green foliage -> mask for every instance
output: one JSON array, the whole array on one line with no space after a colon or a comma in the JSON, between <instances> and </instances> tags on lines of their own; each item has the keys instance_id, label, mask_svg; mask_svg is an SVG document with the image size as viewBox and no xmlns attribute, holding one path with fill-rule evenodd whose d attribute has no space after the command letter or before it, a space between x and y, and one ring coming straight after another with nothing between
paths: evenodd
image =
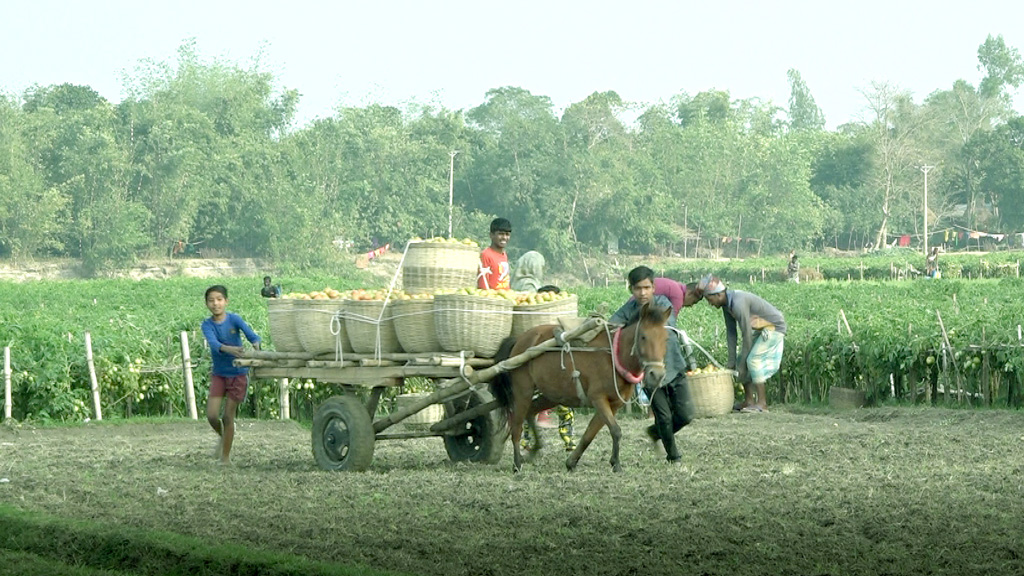
<instances>
[{"instance_id":1,"label":"green foliage","mask_svg":"<svg viewBox=\"0 0 1024 576\"><path fill-rule=\"evenodd\" d=\"M1021 83L1021 56L1000 37L989 38L977 51L983 78L957 81L920 102L889 84L875 84L866 94L866 120L825 133L821 113L798 71L788 71L791 94L788 110L758 98L736 99L724 90L678 94L654 105L630 103L613 91L595 92L557 114L550 98L512 85L487 91L484 102L464 112L423 105L343 107L303 128L292 125L299 96L264 67L260 55L245 64L201 57L193 40L183 44L173 62L142 61L125 79L126 98L115 108L89 87L66 84L32 87L18 100L5 96L0 104L0 256L23 258L55 256L77 258L88 272L99 274L142 257L163 256L180 240L207 256L268 257L292 268L312 270L338 262L336 243L362 250L448 233L450 214L452 235L486 241L486 222L497 215L512 219L521 250L541 250L555 271L576 265L582 255L604 252L611 243L627 254L671 254L700 240L699 252L720 252L722 238L743 238L743 255L828 246L843 248L888 244L892 235L919 234L926 217L931 231L952 225L991 230L1023 222L1016 205L1019 162L1008 91ZM927 215L921 210L922 164L934 165Z\"/></svg>"},{"instance_id":2,"label":"green foliage","mask_svg":"<svg viewBox=\"0 0 1024 576\"><path fill-rule=\"evenodd\" d=\"M940 400L974 405L1019 404L1022 400L1019 375L1024 373L1024 362L1017 353L1017 325L1024 322L1024 284L1016 276L977 280L848 281L840 280L794 284L763 281L753 268L721 267L716 263L704 262L691 269L671 269L663 272L686 282L710 271L728 279L731 287L749 290L767 299L785 314L789 328L783 369L770 388L774 401L823 402L831 386L842 385L863 389L876 401L912 401L927 384L957 392ZM101 280L4 283L5 306L0 309L0 342L12 349L14 418L44 421L76 421L92 416L92 396L84 345L85 331L90 332L105 418L186 414L180 374L180 333L187 332L194 369L197 400L201 408L208 388L209 358L199 326L207 314L201 295L212 280L182 278L162 281ZM722 363L726 359L724 327L721 312L702 303L681 312L678 325ZM230 309L242 315L272 350L265 302L259 295L260 277L216 280L229 286ZM366 275L281 275L276 278L287 291L307 292L325 288L348 289L378 285ZM579 313L610 315L630 297L624 285L597 288L568 288L579 295ZM311 417L314 407L336 391L331 385L295 380L291 390L293 409L302 417ZM255 381L243 413L260 418L276 417L279 409L277 384ZM985 273L990 278L1009 269L987 259L954 263L940 261L945 272L955 266ZM951 346L946 349L938 315L943 319ZM803 269L821 266L815 258L806 258ZM410 390L422 390L425 382L410 382ZM843 314L853 334L846 332ZM831 273L841 269L837 259Z\"/></svg>"}]
</instances>

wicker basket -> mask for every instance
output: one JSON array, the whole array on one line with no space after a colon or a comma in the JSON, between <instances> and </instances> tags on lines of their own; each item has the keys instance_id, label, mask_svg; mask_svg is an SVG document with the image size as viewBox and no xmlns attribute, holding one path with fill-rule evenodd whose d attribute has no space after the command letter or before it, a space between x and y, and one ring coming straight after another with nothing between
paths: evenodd
<instances>
[{"instance_id":1,"label":"wicker basket","mask_svg":"<svg viewBox=\"0 0 1024 576\"><path fill-rule=\"evenodd\" d=\"M829 389L829 406L838 409L851 409L863 407L865 403L865 392L860 390L834 386Z\"/></svg>"},{"instance_id":2,"label":"wicker basket","mask_svg":"<svg viewBox=\"0 0 1024 576\"><path fill-rule=\"evenodd\" d=\"M578 297L574 294L569 297L554 301L531 305L518 305L514 307L511 335L517 337L528 330L537 326L549 324L558 324L558 317L576 317L578 313Z\"/></svg>"},{"instance_id":3,"label":"wicker basket","mask_svg":"<svg viewBox=\"0 0 1024 576\"><path fill-rule=\"evenodd\" d=\"M475 286L480 264L480 253L478 247L458 243L436 242L417 242L408 244L402 267L403 290L407 293L427 293L445 289L456 289Z\"/></svg>"},{"instance_id":4,"label":"wicker basket","mask_svg":"<svg viewBox=\"0 0 1024 576\"><path fill-rule=\"evenodd\" d=\"M411 299L409 300L397 300L391 304L391 316L397 336L401 346L406 352L414 353L437 352L442 350L437 337L433 299Z\"/></svg>"},{"instance_id":5,"label":"wicker basket","mask_svg":"<svg viewBox=\"0 0 1024 576\"><path fill-rule=\"evenodd\" d=\"M347 337L343 318L340 314L344 305L344 301L335 299L315 299L313 300L296 300L293 305L295 331L304 351L311 354L322 354L334 352L340 340L342 352L353 352Z\"/></svg>"},{"instance_id":6,"label":"wicker basket","mask_svg":"<svg viewBox=\"0 0 1024 576\"><path fill-rule=\"evenodd\" d=\"M428 428L433 424L442 420L444 416L444 410L442 404L432 404L402 420L402 424L410 428L423 429ZM396 409L401 410L412 404L421 400L430 394L425 392L423 393L411 393L401 394L396 397Z\"/></svg>"},{"instance_id":7,"label":"wicker basket","mask_svg":"<svg viewBox=\"0 0 1024 576\"><path fill-rule=\"evenodd\" d=\"M377 353L377 344L380 343L379 353L396 353L402 351L390 314L390 308L382 315L386 303L381 300L348 300L345 305L345 327L349 341L354 352L362 354Z\"/></svg>"},{"instance_id":8,"label":"wicker basket","mask_svg":"<svg viewBox=\"0 0 1024 576\"><path fill-rule=\"evenodd\" d=\"M508 337L511 333L513 301L502 298L450 294L435 296L434 301L436 332L442 350L450 352L471 351L481 357L493 357L504 338Z\"/></svg>"},{"instance_id":9,"label":"wicker basket","mask_svg":"<svg viewBox=\"0 0 1024 576\"><path fill-rule=\"evenodd\" d=\"M711 372L687 375L693 407L693 417L710 417L728 414L732 411L735 398L732 372L728 370L721 370Z\"/></svg>"},{"instance_id":10,"label":"wicker basket","mask_svg":"<svg viewBox=\"0 0 1024 576\"><path fill-rule=\"evenodd\" d=\"M302 352L303 350L295 329L293 304L297 301L292 299L271 298L267 299L268 311L268 318L270 333L270 338L274 345L275 350L281 352Z\"/></svg>"}]
</instances>

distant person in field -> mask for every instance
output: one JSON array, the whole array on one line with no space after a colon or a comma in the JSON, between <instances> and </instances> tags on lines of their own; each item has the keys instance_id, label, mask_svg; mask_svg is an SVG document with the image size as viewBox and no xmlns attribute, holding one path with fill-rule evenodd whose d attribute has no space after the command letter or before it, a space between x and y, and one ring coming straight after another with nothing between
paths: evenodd
<instances>
[{"instance_id":1,"label":"distant person in field","mask_svg":"<svg viewBox=\"0 0 1024 576\"><path fill-rule=\"evenodd\" d=\"M261 296L265 298L281 298L281 286L272 284L272 280L270 276L265 276L263 279L263 286L261 289Z\"/></svg>"},{"instance_id":2,"label":"distant person in field","mask_svg":"<svg viewBox=\"0 0 1024 576\"><path fill-rule=\"evenodd\" d=\"M659 387L651 386L644 388L649 399L656 423L647 429L647 435L653 441L662 440L668 462L675 463L681 461L681 456L675 442L675 433L690 423L692 416L692 404L689 387L685 375L685 363L675 333L671 332L666 352L664 380ZM625 326L638 322L643 304L651 304L665 308L673 307L668 297L654 294L654 273L648 266L638 266L630 271L627 277L632 297L609 318L609 323ZM673 311L668 321L668 326L674 328L676 324L676 316Z\"/></svg>"},{"instance_id":3,"label":"distant person in field","mask_svg":"<svg viewBox=\"0 0 1024 576\"><path fill-rule=\"evenodd\" d=\"M790 258L787 267L787 274L788 280L795 283L800 283L799 274L800 264L799 264L797 255L794 251L790 253Z\"/></svg>"},{"instance_id":4,"label":"distant person in field","mask_svg":"<svg viewBox=\"0 0 1024 576\"><path fill-rule=\"evenodd\" d=\"M545 260L542 254L536 251L528 251L520 257L512 274L511 286L512 290L523 292L538 292L542 285L543 271Z\"/></svg>"},{"instance_id":5,"label":"distant person in field","mask_svg":"<svg viewBox=\"0 0 1024 576\"><path fill-rule=\"evenodd\" d=\"M737 378L744 388L744 400L735 408L742 412L766 412L766 381L779 370L783 353L786 324L781 312L759 296L744 291L727 289L722 281L716 277L707 275L697 284L702 296L711 305L722 310L727 332L728 368L737 372ZM738 356L736 351L738 334L742 334L742 347Z\"/></svg>"},{"instance_id":6,"label":"distant person in field","mask_svg":"<svg viewBox=\"0 0 1024 576\"><path fill-rule=\"evenodd\" d=\"M506 218L496 218L490 224L490 234L491 244L481 252L480 259L481 263L478 279L478 289L492 289L507 290L511 289L510 276L510 268L506 251L506 247L511 235L511 224Z\"/></svg>"},{"instance_id":7,"label":"distant person in field","mask_svg":"<svg viewBox=\"0 0 1024 576\"><path fill-rule=\"evenodd\" d=\"M210 348L212 363L209 392L207 402L207 419L219 437L214 455L224 464L230 463L230 454L234 437L237 406L245 400L248 386L248 368L233 366L233 359L245 354L242 339L243 334L256 350L260 350L261 339L240 316L227 310L228 302L228 289L221 285L213 285L206 290L204 302L212 315L203 321L201 328ZM220 415L223 403L223 420Z\"/></svg>"},{"instance_id":8,"label":"distant person in field","mask_svg":"<svg viewBox=\"0 0 1024 576\"><path fill-rule=\"evenodd\" d=\"M926 259L926 277L936 279L941 277L941 271L940 271L937 263L939 254L937 246L934 246Z\"/></svg>"}]
</instances>

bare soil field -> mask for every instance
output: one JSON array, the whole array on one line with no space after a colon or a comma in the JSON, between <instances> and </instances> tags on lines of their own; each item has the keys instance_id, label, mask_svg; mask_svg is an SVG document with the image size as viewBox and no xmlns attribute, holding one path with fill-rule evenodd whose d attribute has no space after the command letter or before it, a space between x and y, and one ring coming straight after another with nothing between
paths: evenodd
<instances>
[{"instance_id":1,"label":"bare soil field","mask_svg":"<svg viewBox=\"0 0 1024 576\"><path fill-rule=\"evenodd\" d=\"M611 438L603 431L572 474L564 471L564 456L553 430L547 432L548 447L518 475L511 474L511 449L497 466L450 463L439 438L377 442L372 468L366 473L329 473L314 467L308 430L295 422L242 420L231 467L219 466L211 456L215 438L205 421L129 421L52 428L0 426L0 503L26 511L145 530L161 530L246 549L296 554L312 560L424 575L785 574L801 575L958 574L1024 574L1024 412L882 407L845 412L780 407L767 414L738 414L698 420L678 434L684 457L682 465L670 465L642 433L647 420L624 417L623 474L613 474L607 464ZM5 551L0 558L20 558L18 551ZM576 426L581 431L588 416L579 415Z\"/></svg>"}]
</instances>

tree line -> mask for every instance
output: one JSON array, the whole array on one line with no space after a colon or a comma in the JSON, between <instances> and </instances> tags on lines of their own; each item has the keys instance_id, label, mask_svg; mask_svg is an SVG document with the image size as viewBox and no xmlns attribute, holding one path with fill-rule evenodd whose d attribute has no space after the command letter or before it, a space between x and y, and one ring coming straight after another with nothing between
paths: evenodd
<instances>
[{"instance_id":1,"label":"tree line","mask_svg":"<svg viewBox=\"0 0 1024 576\"><path fill-rule=\"evenodd\" d=\"M454 166L453 235L482 238L491 217L502 215L513 222L517 248L541 250L553 264L568 265L581 255L604 252L611 243L630 253L666 254L701 239L754 239L742 252L879 245L895 234L921 234L924 166L929 166L928 228L951 227L1024 230L1024 121L1012 108L1011 94L1024 80L1024 61L1002 38L989 36L978 50L979 81L959 80L917 102L894 84L876 83L862 90L865 118L829 131L808 86L795 69L788 72L791 94L787 108L757 98L733 100L727 91L680 93L654 105L624 102L614 91L596 92L558 114L549 98L515 86L491 89L481 105L463 111L428 105L339 107L333 115L297 128L294 120L299 93L278 87L275 77L260 66L202 59L191 42L182 45L174 62L143 61L125 80L126 98L114 105L85 85L34 86L20 95L0 95L0 257L19 259L46 257L76 258L91 272L171 253L174 245L198 246L208 254L270 258L300 266L323 266L340 245L364 249L417 236L448 235L450 166Z\"/></svg>"}]
</instances>

